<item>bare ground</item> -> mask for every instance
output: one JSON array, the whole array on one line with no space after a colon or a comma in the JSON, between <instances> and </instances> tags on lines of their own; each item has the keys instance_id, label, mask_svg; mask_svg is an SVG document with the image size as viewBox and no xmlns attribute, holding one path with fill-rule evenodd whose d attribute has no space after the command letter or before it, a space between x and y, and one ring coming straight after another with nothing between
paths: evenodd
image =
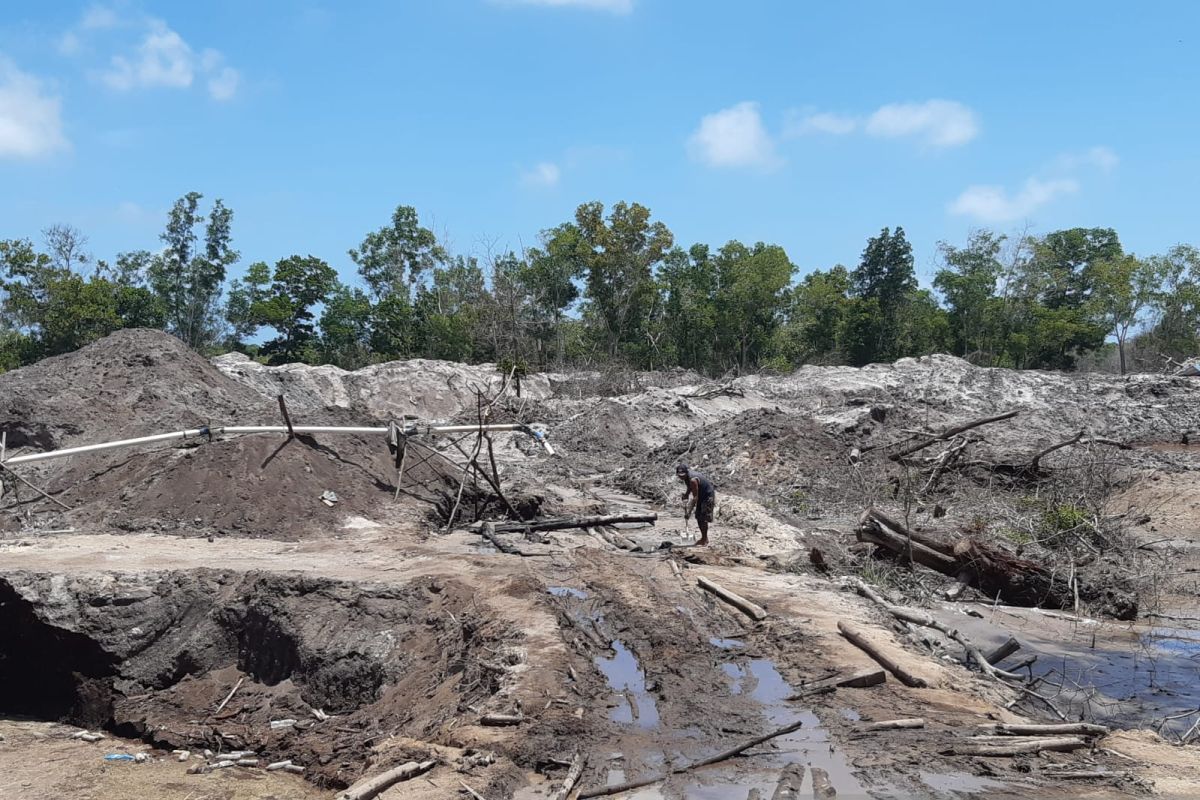
<instances>
[{"instance_id":1,"label":"bare ground","mask_svg":"<svg viewBox=\"0 0 1200 800\"><path fill-rule=\"evenodd\" d=\"M520 438L499 440L506 480L557 513L655 509L662 517L655 528L622 530L646 551L628 553L585 531L555 533L546 544L512 539L529 557L499 554L468 529L434 534L444 470L418 474L398 504L385 450L377 441L238 439L192 449L162 448L140 459L127 450L27 473L77 509L65 514L25 493L0 512L0 612L11 635L0 649L0 710L27 715L0 722L0 788L25 796L212 798L328 796L362 776L413 758L435 757L435 770L382 795L386 798L463 797L462 781L486 798L551 796L577 749L589 755L583 786L604 786L686 764L798 719L801 730L729 761L629 794L641 798L743 798L752 787L769 796L783 766L798 762L828 770L841 797L1195 796L1200 790L1195 752L1148 731L1119 732L1078 753L991 759L940 754L984 723L1040 717L1046 709L967 669L940 642L921 646L853 593L807 563L809 550L845 548L865 485L843 458L846 448L1004 406L1017 398L1030 409L1035 441L999 430L981 448L1018 455L1067 432L1091 413L1097 432L1164 441L1193 422L1195 389L1173 380L1086 387L1054 377L1040 390L1023 375L982 376L936 360L918 384L925 405L901 395L920 365L800 375L771 384L744 378L736 392L708 395L676 376L626 395L587 398L586 380L547 385L499 411L551 424L561 456L548 460ZM204 363L186 363L180 385L155 387L151 410L132 421L115 416L154 381L139 376L136 346L152 349L151 368L191 355L139 333L120 347L0 380L0 400L24 448L60 447L195 420L216 395L228 420L265 421L278 374L256 370L252 395ZM1181 564L1147 609L1176 616L1200 615L1186 575L1199 536L1192 527L1200 484L1186 459L1146 449L1126 464L1132 476L1113 503L1140 509L1135 534ZM933 610L986 643L1015 631L1030 650L1075 663L1086 650L1125 654L1163 646L1149 624L1095 623L977 604L935 604ZM930 684L915 690L897 683L787 701L805 681L874 664L836 632L841 620L854 622ZM300 414L313 421L356 420L385 404L369 380L290 371ZM723 491L712 549L688 549L669 468L681 456L706 467ZM304 779L244 767L191 776L168 753L253 749L265 762L288 758L306 767ZM490 378L444 367L448 389L425 385L410 407L451 402L447 416L472 413L464 387ZM930 528L962 526L979 513L977 486L966 480L939 496L951 514L936 522L928 509L912 512ZM769 616L756 624L696 587L703 575L766 607ZM97 363L115 377L68 406L66 375ZM1147 699L1181 681L1154 678L1133 706L1147 724L1170 710ZM1050 418L1044 393L1096 398L1094 406ZM71 740L62 720L108 728L109 739L93 744ZM921 730L865 733L865 722L924 717ZM149 764L108 763L103 753L141 750L154 754ZM928 398L935 378L960 389L959 404ZM491 712L523 717L514 728L481 725ZM1108 773L1082 782L1058 777L1061 768ZM326 488L346 498L331 510L317 501ZM215 709L240 679L243 683L219 714ZM1147 666L1132 667L1134 694ZM1100 414L1119 395L1127 404Z\"/></svg>"}]
</instances>

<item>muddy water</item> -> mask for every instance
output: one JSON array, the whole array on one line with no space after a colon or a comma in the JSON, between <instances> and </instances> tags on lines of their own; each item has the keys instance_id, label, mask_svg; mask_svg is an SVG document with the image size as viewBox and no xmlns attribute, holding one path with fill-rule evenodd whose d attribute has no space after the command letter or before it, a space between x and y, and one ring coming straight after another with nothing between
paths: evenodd
<instances>
[{"instance_id":1,"label":"muddy water","mask_svg":"<svg viewBox=\"0 0 1200 800\"><path fill-rule=\"evenodd\" d=\"M803 727L792 733L778 738L762 747L775 750L770 754L748 759L745 765L712 768L688 776L687 782L679 785L685 798L700 800L717 800L721 798L744 797L751 788L758 788L764 796L770 797L783 767L795 763L823 768L828 772L840 798L865 798L870 796L854 775L844 755L833 746L828 732L810 710L795 707L785 699L794 693L770 659L743 659L738 662L722 664L722 669L730 680L730 694L744 697L758 705L769 730L803 720ZM811 791L811 773L807 772L801 794L806 797Z\"/></svg>"},{"instance_id":2,"label":"muddy water","mask_svg":"<svg viewBox=\"0 0 1200 800\"><path fill-rule=\"evenodd\" d=\"M1037 653L1033 674L1041 678L1037 691L1051 699L1071 720L1082 714L1090 720L1125 728L1147 727L1170 716L1200 709L1200 630L1157 627L1086 620L1076 621L1047 616L1034 610L1002 607L984 611L984 619L971 618L944 606L937 614L945 622L958 628L987 649L1014 634L1024 647L1008 659L1008 664ZM1164 732L1182 733L1198 719L1196 713L1165 722Z\"/></svg>"},{"instance_id":3,"label":"muddy water","mask_svg":"<svg viewBox=\"0 0 1200 800\"><path fill-rule=\"evenodd\" d=\"M643 729L657 728L660 720L656 702L646 689L645 674L633 653L619 640L614 640L611 645L614 652L613 658L598 657L595 661L596 666L606 678L610 687L617 693L618 703L610 713L610 718L617 723L635 723Z\"/></svg>"}]
</instances>

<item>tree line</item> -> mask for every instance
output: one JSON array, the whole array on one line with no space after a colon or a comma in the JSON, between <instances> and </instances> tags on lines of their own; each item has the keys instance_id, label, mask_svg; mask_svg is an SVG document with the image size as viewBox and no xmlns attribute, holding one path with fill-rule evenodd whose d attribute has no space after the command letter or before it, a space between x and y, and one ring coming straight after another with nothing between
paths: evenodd
<instances>
[{"instance_id":1,"label":"tree line","mask_svg":"<svg viewBox=\"0 0 1200 800\"><path fill-rule=\"evenodd\" d=\"M667 226L638 203L583 203L572 219L542 231L536 247L481 258L451 252L408 206L398 206L388 222L346 253L360 280L346 284L330 264L312 255L290 255L273 263L255 262L238 278L228 278L241 256L233 247L233 212L218 199L202 212L202 195L194 191L175 201L156 249L121 252L110 262L92 258L84 233L64 224L46 229L39 245L28 239L0 240L0 372L73 350L126 326L167 330L203 354L238 350L269 363L327 363L351 369L382 361L418 357L498 364L523 371L611 365L644 369L684 367L712 375L768 369L783 371L808 363L860 365L934 353L953 353L979 365L1069 370L1084 364L1123 371L1160 368L1166 359L1200 355L1200 251L1186 244L1147 258L1126 253L1112 228L1077 228L1036 236L975 230L962 245L940 243L932 290L918 286L911 247L901 226L869 238L856 264L811 272L796 282L797 268L781 246L766 243L680 246Z\"/></svg>"}]
</instances>

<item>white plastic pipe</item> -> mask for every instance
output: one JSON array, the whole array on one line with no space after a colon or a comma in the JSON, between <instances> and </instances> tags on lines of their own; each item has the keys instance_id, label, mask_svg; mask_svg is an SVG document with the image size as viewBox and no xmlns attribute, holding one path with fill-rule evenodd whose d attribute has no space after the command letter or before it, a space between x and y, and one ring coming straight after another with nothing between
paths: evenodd
<instances>
[{"instance_id":1,"label":"white plastic pipe","mask_svg":"<svg viewBox=\"0 0 1200 800\"><path fill-rule=\"evenodd\" d=\"M78 454L166 441L187 439L203 435L208 432L207 427L187 430L95 444L35 453L9 458L4 461L5 465L28 463L55 458L65 457Z\"/></svg>"},{"instance_id":2,"label":"white plastic pipe","mask_svg":"<svg viewBox=\"0 0 1200 800\"><path fill-rule=\"evenodd\" d=\"M280 425L264 426L230 426L207 428L198 428L102 443L28 454L9 458L0 463L11 465L34 462L111 449L222 434L289 433L289 427ZM302 434L325 434L329 433L379 435L386 435L389 429L385 427L328 426L310 426L296 425L291 428L292 432ZM531 435L553 456L554 450L542 434L528 426L519 424L482 425L483 430L492 432L519 431ZM445 426L424 426L429 433L468 433L480 429L479 425L449 425Z\"/></svg>"}]
</instances>

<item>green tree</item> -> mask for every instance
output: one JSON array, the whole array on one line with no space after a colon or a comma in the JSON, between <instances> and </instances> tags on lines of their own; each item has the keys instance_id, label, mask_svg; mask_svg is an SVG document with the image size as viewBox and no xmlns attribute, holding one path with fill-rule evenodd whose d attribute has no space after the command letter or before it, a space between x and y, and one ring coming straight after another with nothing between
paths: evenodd
<instances>
[{"instance_id":1,"label":"green tree","mask_svg":"<svg viewBox=\"0 0 1200 800\"><path fill-rule=\"evenodd\" d=\"M1049 309L1082 308L1090 299L1095 283L1094 269L1096 264L1118 258L1124 253L1115 230L1108 228L1076 228L1053 232L1037 241L1033 249L1033 267L1047 279L1040 301Z\"/></svg>"},{"instance_id":2,"label":"green tree","mask_svg":"<svg viewBox=\"0 0 1200 800\"><path fill-rule=\"evenodd\" d=\"M521 266L509 260L505 265L514 268L505 274L511 276L519 287L528 295L533 317L544 340L549 332L557 360L561 363L565 357L564 318L580 297L579 289L576 283L586 270L585 261L580 256L582 232L575 224L567 223L542 233L542 248L530 248Z\"/></svg>"},{"instance_id":3,"label":"green tree","mask_svg":"<svg viewBox=\"0 0 1200 800\"><path fill-rule=\"evenodd\" d=\"M70 259L37 251L28 240L0 241L0 290L4 291L0 309L7 331L2 359L10 369L14 362L25 363L77 349L121 328L133 326L160 327L164 321L164 307L145 287L116 283L98 275L84 278L67 265L80 263L78 258Z\"/></svg>"},{"instance_id":4,"label":"green tree","mask_svg":"<svg viewBox=\"0 0 1200 800\"><path fill-rule=\"evenodd\" d=\"M313 356L311 349L315 342L315 332L313 307L331 292L337 280L336 272L326 263L319 258L294 255L276 263L271 284L264 296L254 302L250 309L250 317L255 323L273 328L278 335L263 345L260 352L269 357L269 363L276 364L302 361Z\"/></svg>"},{"instance_id":5,"label":"green tree","mask_svg":"<svg viewBox=\"0 0 1200 800\"><path fill-rule=\"evenodd\" d=\"M251 264L243 278L234 280L230 283L225 306L225 319L230 327L228 346L235 350L242 350L245 346L245 341L255 335L261 323L259 318L254 312L255 305L265 300L270 293L271 275L270 267L262 261Z\"/></svg>"},{"instance_id":6,"label":"green tree","mask_svg":"<svg viewBox=\"0 0 1200 800\"><path fill-rule=\"evenodd\" d=\"M965 247L958 248L944 242L938 245L945 266L935 274L933 285L941 294L948 308L948 319L953 353L986 364L993 364L997 342L995 295L999 278L1003 271L999 258L1005 238L986 230L972 232Z\"/></svg>"},{"instance_id":7,"label":"green tree","mask_svg":"<svg viewBox=\"0 0 1200 800\"><path fill-rule=\"evenodd\" d=\"M686 251L681 248L674 248L665 255L658 277L664 296L663 324L666 334L669 354L678 365L703 372L711 372L717 365L717 355L719 315L716 303L718 280L715 264L706 245L696 244Z\"/></svg>"},{"instance_id":8,"label":"green tree","mask_svg":"<svg viewBox=\"0 0 1200 800\"><path fill-rule=\"evenodd\" d=\"M838 265L827 271L818 270L806 275L792 291L784 325L777 337L775 350L788 364L797 365L811 362L836 364L845 362L849 355L846 350L847 322L851 309L852 284L849 271L843 266Z\"/></svg>"},{"instance_id":9,"label":"green tree","mask_svg":"<svg viewBox=\"0 0 1200 800\"><path fill-rule=\"evenodd\" d=\"M393 292L384 297L372 306L370 314L370 349L380 360L391 360L411 357L415 351L415 330L416 326L413 305L406 293L397 293Z\"/></svg>"},{"instance_id":10,"label":"green tree","mask_svg":"<svg viewBox=\"0 0 1200 800\"><path fill-rule=\"evenodd\" d=\"M1155 259L1142 260L1131 254L1093 264L1093 286L1092 305L1102 325L1117 341L1120 371L1123 376L1127 372L1126 343L1130 330L1143 321L1143 317L1157 297L1169 266Z\"/></svg>"},{"instance_id":11,"label":"green tree","mask_svg":"<svg viewBox=\"0 0 1200 800\"><path fill-rule=\"evenodd\" d=\"M870 238L858 266L851 274L855 297L863 302L854 316L854 343L852 349L852 363L862 364L895 358L903 354L902 341L897 336L902 316L911 294L917 288L912 251L902 227L897 227L894 232L884 227L879 236ZM865 314L872 310L876 314L873 319Z\"/></svg>"},{"instance_id":12,"label":"green tree","mask_svg":"<svg viewBox=\"0 0 1200 800\"><path fill-rule=\"evenodd\" d=\"M417 211L411 206L399 205L393 213L390 225L366 235L358 248L349 250L349 256L358 267L359 272L374 298L380 299L399 292L411 298L411 288L425 275L447 260L447 254L432 231L420 225Z\"/></svg>"},{"instance_id":13,"label":"green tree","mask_svg":"<svg viewBox=\"0 0 1200 800\"><path fill-rule=\"evenodd\" d=\"M672 234L662 222L650 222L650 210L638 204L621 202L614 204L606 220L603 203L591 202L578 206L574 225L578 233L573 255L580 269L586 276L587 311L602 351L611 359L623 355L636 361L643 360L649 349L650 320L659 299L654 272L673 243Z\"/></svg>"},{"instance_id":14,"label":"green tree","mask_svg":"<svg viewBox=\"0 0 1200 800\"><path fill-rule=\"evenodd\" d=\"M782 319L786 293L795 269L782 247L760 243L748 248L735 240L725 245L716 255L716 272L722 278L716 292L715 304L718 314L724 361L745 370L757 364L769 346Z\"/></svg>"},{"instance_id":15,"label":"green tree","mask_svg":"<svg viewBox=\"0 0 1200 800\"><path fill-rule=\"evenodd\" d=\"M360 289L348 287L338 282L325 302L320 322L322 360L345 369L356 369L370 363L371 328L372 308L369 297Z\"/></svg>"},{"instance_id":16,"label":"green tree","mask_svg":"<svg viewBox=\"0 0 1200 800\"><path fill-rule=\"evenodd\" d=\"M206 221L199 211L200 193L190 192L175 203L169 215L166 229L160 238L166 246L164 252L152 261L148 269L150 286L166 307L168 329L194 349L201 349L215 343L220 333L219 301L227 270L241 256L231 248L232 211L224 206L220 198L215 202ZM197 229L204 225L204 246L200 250Z\"/></svg>"},{"instance_id":17,"label":"green tree","mask_svg":"<svg viewBox=\"0 0 1200 800\"><path fill-rule=\"evenodd\" d=\"M489 301L482 271L475 258L460 256L449 260L445 267L434 268L430 285L421 288L414 303L416 347L425 357L468 362L482 360L488 353L484 344L486 335L480 324L483 310Z\"/></svg>"},{"instance_id":18,"label":"green tree","mask_svg":"<svg viewBox=\"0 0 1200 800\"><path fill-rule=\"evenodd\" d=\"M1190 245L1176 245L1164 255L1151 257L1153 268L1161 278L1150 310L1151 324L1148 330L1138 338L1138 346L1150 352L1155 368L1167 357L1179 360L1200 354L1200 250Z\"/></svg>"}]
</instances>

